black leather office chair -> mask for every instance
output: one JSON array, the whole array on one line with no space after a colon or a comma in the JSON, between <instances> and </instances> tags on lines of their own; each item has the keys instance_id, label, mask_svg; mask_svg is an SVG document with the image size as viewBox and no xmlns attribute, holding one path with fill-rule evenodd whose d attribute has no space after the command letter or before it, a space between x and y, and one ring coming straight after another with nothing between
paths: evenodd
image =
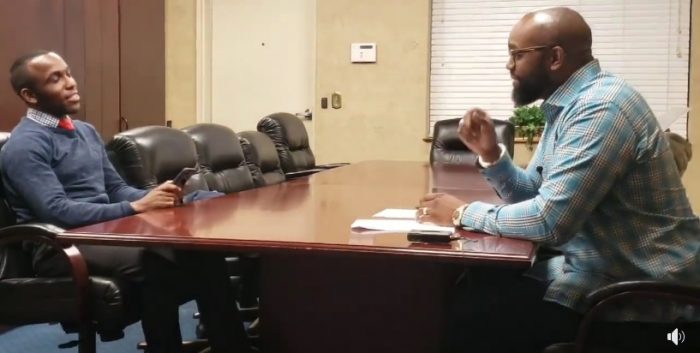
<instances>
[{"instance_id":1,"label":"black leather office chair","mask_svg":"<svg viewBox=\"0 0 700 353\"><path fill-rule=\"evenodd\" d=\"M442 120L435 123L433 137L430 154L430 163L444 164L449 165L475 165L478 156L466 147L463 142L459 139L458 132L458 125L461 118ZM505 145L510 156L514 157L514 143L515 131L514 127L510 122L503 120L493 120L498 141Z\"/></svg>"},{"instance_id":2,"label":"black leather office chair","mask_svg":"<svg viewBox=\"0 0 700 353\"><path fill-rule=\"evenodd\" d=\"M116 168L128 184L140 188L152 188L165 181L173 179L182 168L189 167L197 167L201 172L189 179L182 193L198 190L210 190L207 180L208 169L204 169L204 176L198 161L198 146L202 151L204 156L210 158L216 164L227 159L222 157L217 154L220 142L225 145L226 141L207 141L208 147L203 145L197 146L193 137L184 131L162 126L146 126L125 131L115 135L107 145L108 154ZM240 284L240 259L234 256L226 257L228 270L231 275L231 285L236 289ZM186 342L185 348L189 351L196 347L202 346L202 341ZM226 184L218 178L209 178L225 188L234 184ZM210 136L217 138L228 135L222 130L217 128L214 132L223 136ZM201 325L198 329L198 336L205 336L204 329ZM197 138L203 137L200 133ZM199 128L194 130L202 132Z\"/></svg>"},{"instance_id":3,"label":"black leather office chair","mask_svg":"<svg viewBox=\"0 0 700 353\"><path fill-rule=\"evenodd\" d=\"M587 295L588 307L580 324L575 342L559 343L546 348L543 353L574 353L593 352L597 353L692 352L700 351L697 336L700 332L700 322L693 321L693 317L683 317L683 311L691 309L697 314L700 310L700 285L654 280L614 282ZM683 337L687 334L691 341L676 346L667 340L667 334L672 332L674 328L681 327ZM638 312L641 307L646 317L636 318L632 321L625 321L623 317L619 317L629 305L634 305ZM655 343L640 345L638 337L653 336Z\"/></svg>"},{"instance_id":4,"label":"black leather office chair","mask_svg":"<svg viewBox=\"0 0 700 353\"><path fill-rule=\"evenodd\" d=\"M247 162L253 176L254 181L257 186L262 186L280 183L286 181L285 174L281 167L279 158L273 142L268 136L260 132L254 131L244 131L239 134L242 148Z\"/></svg>"},{"instance_id":5,"label":"black leather office chair","mask_svg":"<svg viewBox=\"0 0 700 353\"><path fill-rule=\"evenodd\" d=\"M320 165L316 165L314 154L310 148L308 135L302 121L294 115L287 113L275 113L261 119L257 125L257 130L266 134L273 142L278 154L282 170L287 174L288 179L311 174L323 170L338 167L348 163L340 163Z\"/></svg>"},{"instance_id":6,"label":"black leather office chair","mask_svg":"<svg viewBox=\"0 0 700 353\"><path fill-rule=\"evenodd\" d=\"M102 277L89 277L86 265L76 246L62 244L55 238L63 229L46 224L15 224L16 218L4 195L4 189L0 182L0 324L14 326L41 323L61 322L66 332L78 332L78 345L80 353L91 353L96 351L95 336L99 332L103 341L115 340L123 337L123 328L138 320L138 309L135 305L127 306L125 300L130 294L128 289L113 279ZM31 243L46 244L64 255L70 265L72 277L59 278L39 277L33 270L32 257L28 249ZM0 149L9 137L10 133L0 133Z\"/></svg>"},{"instance_id":7,"label":"black leather office chair","mask_svg":"<svg viewBox=\"0 0 700 353\"><path fill-rule=\"evenodd\" d=\"M251 171L245 159L238 135L228 127L216 124L197 124L183 129L195 141L198 157L198 161L205 179L210 189L225 193L230 193L256 188ZM259 266L256 254L245 254L247 255L227 258L230 273L241 279L238 286L239 290L237 299L242 317L246 320L251 320L257 317L258 287L257 283Z\"/></svg>"},{"instance_id":8,"label":"black leather office chair","mask_svg":"<svg viewBox=\"0 0 700 353\"><path fill-rule=\"evenodd\" d=\"M311 169L315 168L315 158L310 148L308 134L301 120L292 114L286 113L275 113L261 119L257 125L257 130L266 134L273 142L278 153L282 169L285 173Z\"/></svg>"},{"instance_id":9,"label":"black leather office chair","mask_svg":"<svg viewBox=\"0 0 700 353\"><path fill-rule=\"evenodd\" d=\"M115 168L129 185L142 189L152 188L168 180L172 180L183 168L190 167L199 168L197 158L197 151L194 143L188 134L179 130L162 126L146 126L125 131L116 135L107 143L106 148L110 159ZM209 190L208 186L199 173L188 180L185 192L197 190Z\"/></svg>"},{"instance_id":10,"label":"black leather office chair","mask_svg":"<svg viewBox=\"0 0 700 353\"><path fill-rule=\"evenodd\" d=\"M203 175L210 189L225 193L230 193L250 189L255 187L251 172L246 163L238 135L228 127L215 124L198 124L181 129L195 141L198 160Z\"/></svg>"},{"instance_id":11,"label":"black leather office chair","mask_svg":"<svg viewBox=\"0 0 700 353\"><path fill-rule=\"evenodd\" d=\"M692 158L692 144L685 138L675 133L668 131L667 130L664 134L669 144L674 157L675 162L681 176L686 170L688 164Z\"/></svg>"}]
</instances>

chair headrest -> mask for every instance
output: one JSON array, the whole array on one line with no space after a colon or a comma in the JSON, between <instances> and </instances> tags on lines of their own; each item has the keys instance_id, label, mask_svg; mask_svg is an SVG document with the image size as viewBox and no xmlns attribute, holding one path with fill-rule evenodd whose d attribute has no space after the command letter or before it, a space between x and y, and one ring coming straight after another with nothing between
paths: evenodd
<instances>
[{"instance_id":1,"label":"chair headrest","mask_svg":"<svg viewBox=\"0 0 700 353\"><path fill-rule=\"evenodd\" d=\"M0 228L12 225L16 223L16 215L9 204L5 198L4 186L1 176L0 179ZM0 151L2 148L9 139L11 135L9 132L0 132Z\"/></svg>"},{"instance_id":2,"label":"chair headrest","mask_svg":"<svg viewBox=\"0 0 700 353\"><path fill-rule=\"evenodd\" d=\"M175 177L183 167L197 167L197 153L195 145L189 135L182 131L162 126L146 126L125 131L115 135L106 147L114 160L115 167L122 175L127 183L138 188L150 188Z\"/></svg>"},{"instance_id":3,"label":"chair headrest","mask_svg":"<svg viewBox=\"0 0 700 353\"><path fill-rule=\"evenodd\" d=\"M674 159L680 175L682 176L686 170L688 164L692 157L692 144L688 140L677 134L669 131L664 133L664 134L669 143Z\"/></svg>"},{"instance_id":4,"label":"chair headrest","mask_svg":"<svg viewBox=\"0 0 700 353\"><path fill-rule=\"evenodd\" d=\"M460 164L474 164L477 156L459 139L458 129L461 118L442 120L435 123L434 128L433 141L431 147L431 153L430 157L431 163ZM496 136L499 143L503 143L506 147L510 156L514 156L514 140L515 130L513 125L509 121L501 120L493 120Z\"/></svg>"},{"instance_id":5,"label":"chair headrest","mask_svg":"<svg viewBox=\"0 0 700 353\"><path fill-rule=\"evenodd\" d=\"M277 169L280 169L280 162L274 145L270 138L265 134L257 131L246 131L239 133L239 137L246 139L253 148L248 155L246 153L246 159L255 164L264 172Z\"/></svg>"},{"instance_id":6,"label":"chair headrest","mask_svg":"<svg viewBox=\"0 0 700 353\"><path fill-rule=\"evenodd\" d=\"M436 145L443 149L452 150L469 151L469 150L460 139L458 133L458 126L461 119L456 119L441 120L435 123L434 128L434 135L433 140Z\"/></svg>"},{"instance_id":7,"label":"chair headrest","mask_svg":"<svg viewBox=\"0 0 700 353\"><path fill-rule=\"evenodd\" d=\"M239 142L239 137L233 130L225 126L216 124L202 123L181 129L190 136L195 143L200 163L204 167L209 169L214 172L232 167L237 166L244 160L243 152Z\"/></svg>"},{"instance_id":8,"label":"chair headrest","mask_svg":"<svg viewBox=\"0 0 700 353\"><path fill-rule=\"evenodd\" d=\"M301 120L297 117L289 113L275 113L261 119L258 123L257 130L266 134L272 139L275 144L281 143L287 146L291 151L299 149L309 148L309 140L307 132Z\"/></svg>"},{"instance_id":9,"label":"chair headrest","mask_svg":"<svg viewBox=\"0 0 700 353\"><path fill-rule=\"evenodd\" d=\"M255 186L251 172L244 157L244 153L239 140L239 136L232 130L225 126L214 124L197 124L183 129L194 141L197 148L198 160L204 177L210 189L225 193L229 193L249 189Z\"/></svg>"},{"instance_id":10,"label":"chair headrest","mask_svg":"<svg viewBox=\"0 0 700 353\"><path fill-rule=\"evenodd\" d=\"M13 278L25 276L31 276L32 272L31 260L29 256L23 251L20 243L16 243L11 245L6 245L0 246L0 279L7 278ZM6 229L16 223L16 215L5 198L3 181L0 176L0 229ZM0 151L12 134L8 132L0 132Z\"/></svg>"}]
</instances>

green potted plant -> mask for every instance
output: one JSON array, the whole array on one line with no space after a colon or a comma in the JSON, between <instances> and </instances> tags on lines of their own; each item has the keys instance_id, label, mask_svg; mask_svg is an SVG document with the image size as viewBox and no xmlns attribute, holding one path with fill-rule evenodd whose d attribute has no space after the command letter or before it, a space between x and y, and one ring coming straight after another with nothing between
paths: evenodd
<instances>
[{"instance_id":1,"label":"green potted plant","mask_svg":"<svg viewBox=\"0 0 700 353\"><path fill-rule=\"evenodd\" d=\"M543 111L537 106L522 106L515 109L512 116L509 120L516 127L516 136L526 138L526 145L529 150L533 150L533 141L535 136L539 136L542 132L545 124L545 119Z\"/></svg>"}]
</instances>

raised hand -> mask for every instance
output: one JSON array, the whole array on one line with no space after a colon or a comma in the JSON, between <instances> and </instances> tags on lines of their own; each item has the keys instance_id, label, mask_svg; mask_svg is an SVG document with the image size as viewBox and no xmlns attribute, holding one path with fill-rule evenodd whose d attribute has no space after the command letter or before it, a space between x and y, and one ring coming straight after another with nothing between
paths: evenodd
<instances>
[{"instance_id":1,"label":"raised hand","mask_svg":"<svg viewBox=\"0 0 700 353\"><path fill-rule=\"evenodd\" d=\"M486 112L480 109L476 108L466 112L459 124L458 133L461 141L472 151L478 154L484 162L490 163L495 161L500 157L500 152L493 122Z\"/></svg>"}]
</instances>

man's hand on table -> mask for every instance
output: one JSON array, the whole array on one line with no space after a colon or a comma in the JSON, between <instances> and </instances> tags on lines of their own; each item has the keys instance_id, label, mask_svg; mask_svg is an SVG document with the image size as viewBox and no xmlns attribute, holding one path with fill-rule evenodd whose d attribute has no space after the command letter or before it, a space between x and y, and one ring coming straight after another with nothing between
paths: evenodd
<instances>
[{"instance_id":1,"label":"man's hand on table","mask_svg":"<svg viewBox=\"0 0 700 353\"><path fill-rule=\"evenodd\" d=\"M442 193L431 193L422 197L419 202L419 206L417 210L417 220L422 223L433 223L439 225L450 226L454 226L452 219L452 217L456 209L465 204L465 202L451 195Z\"/></svg>"}]
</instances>

